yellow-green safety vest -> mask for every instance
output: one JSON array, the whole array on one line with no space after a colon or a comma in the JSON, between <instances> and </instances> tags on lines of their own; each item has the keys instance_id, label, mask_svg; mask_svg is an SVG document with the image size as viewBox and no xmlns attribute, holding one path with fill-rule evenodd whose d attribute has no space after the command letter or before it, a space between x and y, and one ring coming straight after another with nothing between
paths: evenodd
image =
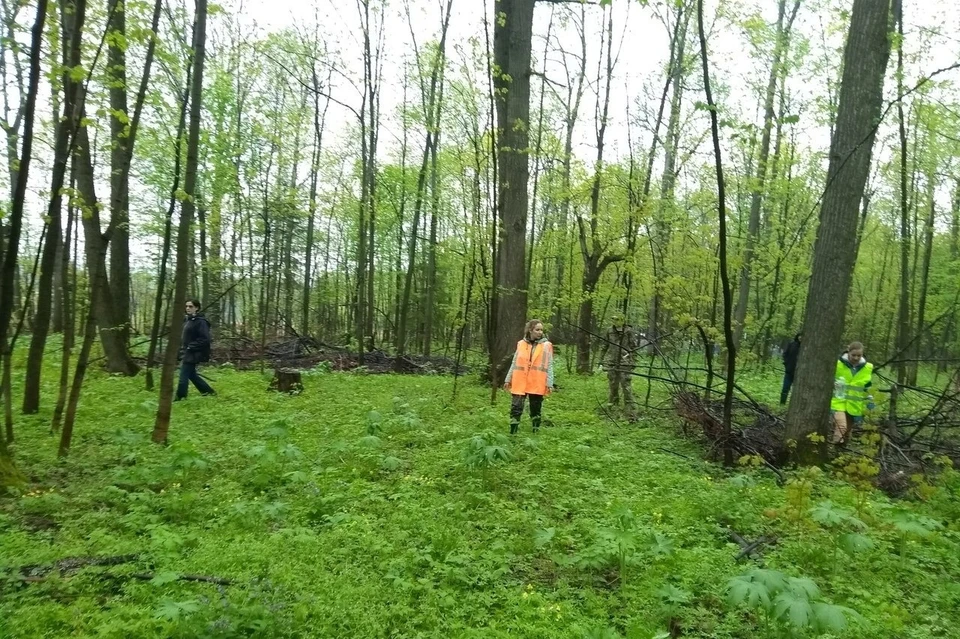
<instances>
[{"instance_id":1,"label":"yellow-green safety vest","mask_svg":"<svg viewBox=\"0 0 960 639\"><path fill-rule=\"evenodd\" d=\"M867 386L872 380L873 363L866 362L854 373L847 362L839 359L836 366L834 396L831 402L831 410L845 412L853 416L863 416L866 407L868 396Z\"/></svg>"}]
</instances>

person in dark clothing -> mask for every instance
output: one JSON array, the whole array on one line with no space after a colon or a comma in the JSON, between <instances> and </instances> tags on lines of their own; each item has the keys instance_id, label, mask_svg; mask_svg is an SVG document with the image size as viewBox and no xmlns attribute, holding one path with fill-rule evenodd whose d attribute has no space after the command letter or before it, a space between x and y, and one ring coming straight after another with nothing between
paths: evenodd
<instances>
[{"instance_id":1,"label":"person in dark clothing","mask_svg":"<svg viewBox=\"0 0 960 639\"><path fill-rule=\"evenodd\" d=\"M780 399L780 404L783 405L787 404L788 395L793 382L801 345L801 334L798 333L785 349L783 355L784 369L785 369Z\"/></svg>"},{"instance_id":2,"label":"person in dark clothing","mask_svg":"<svg viewBox=\"0 0 960 639\"><path fill-rule=\"evenodd\" d=\"M181 343L179 356L180 362L179 379L176 395L176 402L187 397L190 381L202 395L216 395L215 391L210 386L197 372L197 365L202 362L208 361L211 343L210 324L200 311L201 307L199 300L192 299L185 302L185 314L182 326Z\"/></svg>"}]
</instances>

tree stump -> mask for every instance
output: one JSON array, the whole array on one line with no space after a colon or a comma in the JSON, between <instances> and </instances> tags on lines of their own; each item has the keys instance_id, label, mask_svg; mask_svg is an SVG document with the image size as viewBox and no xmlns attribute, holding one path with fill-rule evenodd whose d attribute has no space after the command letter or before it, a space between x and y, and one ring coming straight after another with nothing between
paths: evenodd
<instances>
[{"instance_id":1,"label":"tree stump","mask_svg":"<svg viewBox=\"0 0 960 639\"><path fill-rule=\"evenodd\" d=\"M290 368L279 368L274 370L274 377L270 383L269 390L296 395L302 393L304 389L301 378L301 371Z\"/></svg>"}]
</instances>

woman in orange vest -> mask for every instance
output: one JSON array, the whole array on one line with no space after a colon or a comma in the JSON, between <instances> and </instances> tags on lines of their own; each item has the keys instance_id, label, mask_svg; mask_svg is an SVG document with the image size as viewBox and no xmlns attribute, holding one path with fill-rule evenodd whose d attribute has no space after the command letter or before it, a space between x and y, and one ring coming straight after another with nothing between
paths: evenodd
<instances>
[{"instance_id":1,"label":"woman in orange vest","mask_svg":"<svg viewBox=\"0 0 960 639\"><path fill-rule=\"evenodd\" d=\"M530 399L530 414L534 433L538 432L541 421L541 409L544 396L548 395L552 392L554 383L553 354L553 346L543 335L543 325L540 320L532 319L525 326L524 338L519 341L509 370L506 376L503 388L512 394L510 417L510 434L517 434L526 398Z\"/></svg>"}]
</instances>

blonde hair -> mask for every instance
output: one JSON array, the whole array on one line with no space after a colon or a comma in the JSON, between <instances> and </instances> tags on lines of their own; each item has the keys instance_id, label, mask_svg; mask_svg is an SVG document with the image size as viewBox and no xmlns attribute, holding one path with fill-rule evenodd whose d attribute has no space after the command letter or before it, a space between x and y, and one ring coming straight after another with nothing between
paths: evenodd
<instances>
[{"instance_id":1,"label":"blonde hair","mask_svg":"<svg viewBox=\"0 0 960 639\"><path fill-rule=\"evenodd\" d=\"M531 333L534 327L538 324L543 324L542 320L536 319L531 319L525 324L524 333L524 339L531 339Z\"/></svg>"}]
</instances>

